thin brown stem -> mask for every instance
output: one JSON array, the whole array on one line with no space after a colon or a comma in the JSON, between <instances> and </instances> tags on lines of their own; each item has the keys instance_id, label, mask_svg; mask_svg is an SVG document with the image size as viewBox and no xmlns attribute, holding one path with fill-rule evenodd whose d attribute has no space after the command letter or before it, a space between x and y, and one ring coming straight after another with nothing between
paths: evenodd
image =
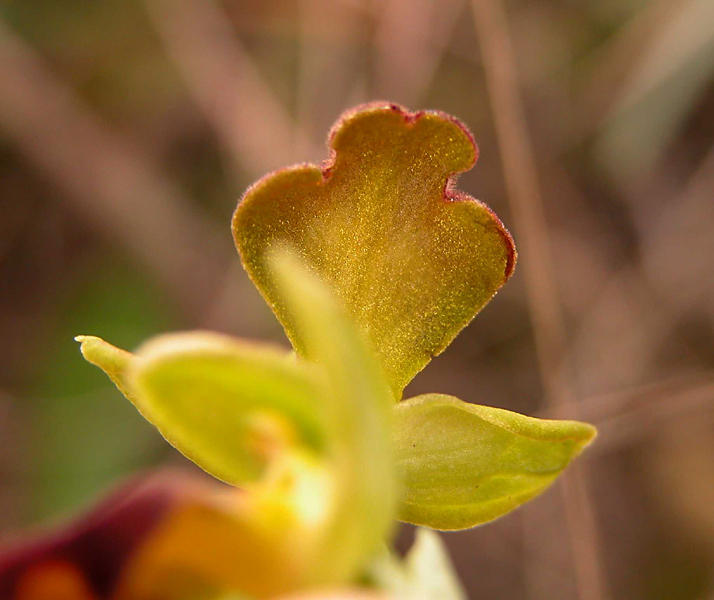
<instances>
[{"instance_id":1,"label":"thin brown stem","mask_svg":"<svg viewBox=\"0 0 714 600\"><path fill-rule=\"evenodd\" d=\"M298 55L299 65L296 89L298 123L303 134L295 138L295 153L302 160L318 161L325 159L324 132L328 130L335 118L348 106L366 101L363 92L366 64L363 48L363 44L368 35L370 16L365 10L347 6L324 0L300 0L298 4L300 41ZM362 93L354 95L355 88ZM368 0L361 0L366 4Z\"/></svg>"},{"instance_id":2,"label":"thin brown stem","mask_svg":"<svg viewBox=\"0 0 714 600\"><path fill-rule=\"evenodd\" d=\"M169 54L179 70L194 100L237 165L255 177L292 162L291 144L296 133L292 120L276 95L265 80L259 69L234 32L226 16L213 0L147 0L149 12Z\"/></svg>"},{"instance_id":3,"label":"thin brown stem","mask_svg":"<svg viewBox=\"0 0 714 600\"><path fill-rule=\"evenodd\" d=\"M445 0L437 4L428 0L389 0L383 4L374 43L376 52L374 80L375 96L404 103L409 106L417 109L434 78L447 47L458 17L464 7L464 0Z\"/></svg>"},{"instance_id":4,"label":"thin brown stem","mask_svg":"<svg viewBox=\"0 0 714 600\"><path fill-rule=\"evenodd\" d=\"M589 60L588 77L578 94L576 104L576 130L581 137L589 136L601 123L621 95L623 89L658 35L681 7L681 0L660 0L643 5L643 10L636 13L609 41L598 48Z\"/></svg>"},{"instance_id":5,"label":"thin brown stem","mask_svg":"<svg viewBox=\"0 0 714 600\"><path fill-rule=\"evenodd\" d=\"M639 442L648 436L661 430L674 420L696 413L701 419L711 419L714 415L714 378L710 374L708 383L696 384L675 392L651 393L647 404L620 411L614 415L595 421L601 433L601 438L592 450L597 453L608 453Z\"/></svg>"},{"instance_id":6,"label":"thin brown stem","mask_svg":"<svg viewBox=\"0 0 714 600\"><path fill-rule=\"evenodd\" d=\"M188 316L195 322L231 259L228 244L220 245L213 229L203 217L195 212L179 188L164 176L147 153L111 128L82 103L71 88L51 71L37 52L0 20L0 127L63 193L62 198L77 214L88 221L101 235L123 247L167 285Z\"/></svg>"},{"instance_id":7,"label":"thin brown stem","mask_svg":"<svg viewBox=\"0 0 714 600\"><path fill-rule=\"evenodd\" d=\"M475 23L483 56L487 81L504 170L507 189L521 246L521 265L526 282L529 306L546 401L555 408L563 407L575 397L565 367L566 332L555 282L546 222L535 163L519 89L515 58L503 0L472 0ZM567 519L579 598L583 600L601 600L608 596L599 557L597 529L584 475L578 471L583 465L574 465L563 478L561 484Z\"/></svg>"}]
</instances>

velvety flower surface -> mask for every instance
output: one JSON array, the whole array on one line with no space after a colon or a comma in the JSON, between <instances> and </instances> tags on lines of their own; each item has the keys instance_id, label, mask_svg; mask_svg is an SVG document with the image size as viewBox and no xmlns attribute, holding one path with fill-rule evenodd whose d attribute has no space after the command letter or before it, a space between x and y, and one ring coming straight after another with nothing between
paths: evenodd
<instances>
[{"instance_id":1,"label":"velvety flower surface","mask_svg":"<svg viewBox=\"0 0 714 600\"><path fill-rule=\"evenodd\" d=\"M350 314L381 363L398 399L405 385L436 355L440 354L513 273L517 256L513 240L497 216L483 203L456 189L456 176L474 166L479 151L469 130L459 120L438 111L413 112L392 103L371 103L346 112L334 125L328 139L331 158L321 165L298 165L273 172L255 183L240 201L233 220L233 234L245 268L277 315L298 352L307 355L299 331L282 301L266 259L287 244L330 288Z\"/></svg>"},{"instance_id":2,"label":"velvety flower surface","mask_svg":"<svg viewBox=\"0 0 714 600\"><path fill-rule=\"evenodd\" d=\"M184 590L186 577L198 571L203 578L195 581L252 598L271 598L284 593L316 587L344 586L355 581L388 539L393 526L398 485L391 449L391 393L382 372L348 318L325 286L306 274L301 265L286 255L274 264L288 305L292 308L318 364L295 359L291 352L265 344L251 343L211 332L191 332L162 335L148 342L132 355L95 337L79 336L84 357L102 368L137 408L170 442L207 471L237 486L219 506L219 516L192 506L178 514L146 552L137 556L131 592L117 598L131 600L153 598L139 583L160 584L165 591L178 580ZM182 579L160 575L181 564Z\"/></svg>"},{"instance_id":3,"label":"velvety flower surface","mask_svg":"<svg viewBox=\"0 0 714 600\"><path fill-rule=\"evenodd\" d=\"M347 112L329 134L330 159L321 165L297 165L267 175L247 191L234 214L233 235L245 268L281 322L297 354L278 347L200 331L159 335L131 354L94 336L78 336L85 359L103 369L119 389L172 445L206 471L232 486L163 479L129 485L84 519L47 538L19 544L0 555L0 599L25 600L260 600L324 590L322 599L384 599L353 587L366 579L393 600L465 600L437 534L420 529L413 551L402 563L382 552L396 518L435 529L465 529L498 518L545 490L596 435L593 427L579 422L542 420L433 393L402 401L403 388L480 311L512 274L517 254L511 236L488 206L455 189L455 177L475 164L478 151L466 126L446 114L427 111L412 113L394 104L375 103Z\"/></svg>"},{"instance_id":4,"label":"velvety flower surface","mask_svg":"<svg viewBox=\"0 0 714 600\"><path fill-rule=\"evenodd\" d=\"M401 401L403 389L492 298L513 273L517 257L513 239L491 208L456 188L456 176L474 166L479 153L469 129L454 117L435 111L412 112L392 103L371 103L343 114L328 136L330 159L321 165L298 165L273 172L253 185L238 204L233 220L233 236L246 270L277 316L298 354L314 359L280 294L279 281L270 268L270 257L289 247L338 297L384 370L396 401ZM477 406L446 395L429 394L398 403L393 440L404 487L398 516L406 522L441 529L464 529L498 518L544 491L595 436L594 427L571 421L545 421L490 407Z\"/></svg>"}]
</instances>

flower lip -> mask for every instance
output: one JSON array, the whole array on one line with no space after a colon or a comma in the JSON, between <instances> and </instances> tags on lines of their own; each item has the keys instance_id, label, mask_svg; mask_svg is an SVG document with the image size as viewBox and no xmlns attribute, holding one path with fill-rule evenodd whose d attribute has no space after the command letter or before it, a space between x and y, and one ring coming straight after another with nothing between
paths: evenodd
<instances>
[{"instance_id":1,"label":"flower lip","mask_svg":"<svg viewBox=\"0 0 714 600\"><path fill-rule=\"evenodd\" d=\"M342 113L330 129L328 136L328 147L332 155L333 150L332 145L333 139L342 127L352 118L365 112L389 110L398 114L403 118L406 123L413 124L422 117L429 114L436 115L445 120L452 122L460 128L472 144L474 149L474 158L472 163L466 170L471 169L475 164L478 158L479 152L478 146L472 133L464 123L450 114L436 110L425 110L411 111L405 107L395 103L384 101L370 101L356 106Z\"/></svg>"},{"instance_id":2,"label":"flower lip","mask_svg":"<svg viewBox=\"0 0 714 600\"><path fill-rule=\"evenodd\" d=\"M320 163L320 167L323 177L323 181L330 178L336 159L336 152L333 146L333 140L342 128L353 118L365 112L390 110L400 115L406 123L412 125L425 115L435 115L454 124L461 129L472 145L474 150L474 157L472 162L462 173L473 168L478 160L480 152L472 132L461 120L447 113L437 110L425 110L411 111L402 105L385 101L373 101L358 105L342 113L329 131L327 144L329 151L329 158ZM508 250L508 258L505 273L505 280L509 279L514 272L518 256L513 238L508 230L498 216L488 205L473 198L468 194L455 188L459 173L454 173L448 177L443 193L444 200L454 201L475 201L482 205L491 215L498 225L497 229L503 238Z\"/></svg>"},{"instance_id":3,"label":"flower lip","mask_svg":"<svg viewBox=\"0 0 714 600\"><path fill-rule=\"evenodd\" d=\"M165 474L139 476L120 486L103 501L87 514L54 531L36 533L33 537L16 541L9 540L0 547L0 598L13 598L18 581L28 569L48 564L67 563L77 568L85 577L93 593L102 598L109 596L117 583L127 559L177 499L181 479Z\"/></svg>"}]
</instances>

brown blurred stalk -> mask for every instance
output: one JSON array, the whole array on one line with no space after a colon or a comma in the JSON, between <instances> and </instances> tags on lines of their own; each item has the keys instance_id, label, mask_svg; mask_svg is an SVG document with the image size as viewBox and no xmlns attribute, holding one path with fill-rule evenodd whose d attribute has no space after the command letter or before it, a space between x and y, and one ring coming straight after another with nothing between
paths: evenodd
<instances>
[{"instance_id":1,"label":"brown blurred stalk","mask_svg":"<svg viewBox=\"0 0 714 600\"><path fill-rule=\"evenodd\" d=\"M62 192L61 197L73 211L109 240L124 248L169 288L178 304L193 321L199 320L206 302L213 296L217 284L232 258L228 235L219 236L190 203L177 186L163 175L146 152L111 128L85 106L70 87L52 71L37 52L0 20L0 127Z\"/></svg>"},{"instance_id":2,"label":"brown blurred stalk","mask_svg":"<svg viewBox=\"0 0 714 600\"><path fill-rule=\"evenodd\" d=\"M526 282L529 306L546 401L555 408L563 407L574 397L566 367L566 332L555 282L547 229L537 172L518 85L515 59L503 0L471 0L479 42L482 50L489 93L505 174L505 181L514 216L522 259L521 264ZM576 575L578 594L581 600L602 600L608 596L599 557L596 525L582 465L574 465L559 483L564 500ZM548 546L544 536L538 536L539 544Z\"/></svg>"}]
</instances>

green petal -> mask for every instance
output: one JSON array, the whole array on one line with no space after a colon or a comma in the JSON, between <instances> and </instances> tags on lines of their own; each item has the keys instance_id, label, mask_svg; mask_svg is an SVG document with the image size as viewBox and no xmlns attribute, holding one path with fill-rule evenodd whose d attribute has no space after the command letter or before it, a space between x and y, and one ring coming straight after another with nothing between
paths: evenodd
<instances>
[{"instance_id":1,"label":"green petal","mask_svg":"<svg viewBox=\"0 0 714 600\"><path fill-rule=\"evenodd\" d=\"M421 528L416 531L415 542L406 557L405 564L407 575L413 589L410 597L422 600L467 600L467 596L458 578L449 556L444 542L436 532Z\"/></svg>"},{"instance_id":2,"label":"green petal","mask_svg":"<svg viewBox=\"0 0 714 600\"><path fill-rule=\"evenodd\" d=\"M198 332L164 335L153 339L132 355L94 337L80 336L84 357L104 370L146 418L156 426L168 441L208 472L235 485L251 484L248 498L257 521L269 521L267 529L280 530L294 549L296 563L307 565L306 581L316 584L352 581L389 535L396 513L396 479L391 441L392 394L379 364L370 356L363 339L326 288L305 272L301 265L284 255L272 265L287 307L291 310L317 365L294 359L294 354L212 333Z\"/></svg>"},{"instance_id":3,"label":"green petal","mask_svg":"<svg viewBox=\"0 0 714 600\"><path fill-rule=\"evenodd\" d=\"M126 378L127 370L134 357L131 353L116 347L95 336L80 335L75 337L75 341L79 342L81 351L86 360L103 370L120 391L133 403L135 402L129 389Z\"/></svg>"},{"instance_id":4,"label":"green petal","mask_svg":"<svg viewBox=\"0 0 714 600\"><path fill-rule=\"evenodd\" d=\"M95 337L79 336L85 358L105 371L119 388L172 445L211 474L234 485L245 485L260 478L274 453L283 445L300 445L316 451L322 446L322 434L317 401L320 396L314 375L306 365L294 363L288 352L261 345L251 344L222 335L204 332L191 332L158 336L140 348L136 355L120 350Z\"/></svg>"},{"instance_id":5,"label":"green petal","mask_svg":"<svg viewBox=\"0 0 714 600\"><path fill-rule=\"evenodd\" d=\"M453 567L445 545L439 534L429 529L417 528L414 542L404 560L386 551L371 564L368 573L368 577L375 587L392 598L400 600L466 600L467 596Z\"/></svg>"},{"instance_id":6,"label":"green petal","mask_svg":"<svg viewBox=\"0 0 714 600\"><path fill-rule=\"evenodd\" d=\"M396 479L391 441L393 406L391 391L383 372L368 350L361 336L325 286L309 275L297 261L282 253L271 263L287 307L294 314L309 353L326 370L331 401L326 404L326 443L330 451L332 473L336 479L335 495L329 517L324 529L324 539L317 554L320 572L316 582L325 581L337 574L345 581L357 574L371 556L378 551L391 531L396 513Z\"/></svg>"},{"instance_id":7,"label":"green petal","mask_svg":"<svg viewBox=\"0 0 714 600\"><path fill-rule=\"evenodd\" d=\"M451 530L469 528L500 517L544 491L596 435L596 430L588 424L572 421L541 420L500 409L474 405L446 395L430 394L410 399L395 406L397 463L404 475L405 494L400 510L400 518L405 521L438 529Z\"/></svg>"},{"instance_id":8,"label":"green petal","mask_svg":"<svg viewBox=\"0 0 714 600\"><path fill-rule=\"evenodd\" d=\"M304 165L276 171L250 187L239 204L233 219L234 238L246 270L277 315L298 353L309 356L308 347L292 314L283 301L277 281L264 259L274 254L282 241L294 249L337 295L371 345L386 372L396 397L400 399L403 388L435 355L439 354L509 278L516 260L512 238L488 207L454 188L454 175L472 168L478 151L467 128L453 118L438 112L410 113L394 104L365 106L343 116L330 134L331 160L322 166Z\"/></svg>"}]
</instances>

